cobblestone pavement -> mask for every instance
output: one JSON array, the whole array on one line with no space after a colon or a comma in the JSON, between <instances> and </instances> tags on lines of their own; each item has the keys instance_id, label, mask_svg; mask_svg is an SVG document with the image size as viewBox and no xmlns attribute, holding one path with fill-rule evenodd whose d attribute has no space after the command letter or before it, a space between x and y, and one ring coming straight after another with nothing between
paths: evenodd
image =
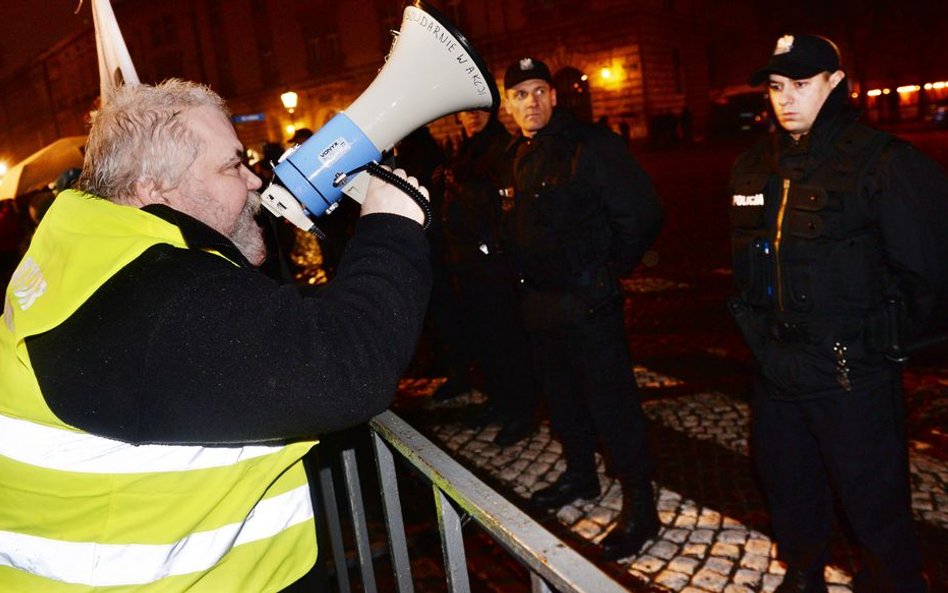
<instances>
[{"instance_id":1,"label":"cobblestone pavement","mask_svg":"<svg viewBox=\"0 0 948 593\"><path fill-rule=\"evenodd\" d=\"M623 562L628 573L644 583L652 583L667 590L687 593L773 591L782 578L784 568L775 558L775 549L769 537L737 520L659 485L658 509L664 529L639 555ZM533 492L552 483L566 468L559 443L553 439L545 423L536 435L506 449L492 444L498 428L470 429L457 420L435 425L433 435L449 451L474 468L494 478L525 504ZM665 400L649 400L642 406L650 419L694 439L708 441L747 456L748 405L717 392ZM607 477L600 461L602 496L595 500L568 505L556 512L556 521L578 537L596 544L609 532L621 506L621 491L617 482ZM913 505L916 517L945 529L948 517L948 466L939 460L912 453ZM635 374L641 389L681 386L682 381L635 366ZM851 576L844 567L829 566L825 575L831 593L849 592ZM440 381L411 381L402 384L402 390L422 397L434 389ZM482 402L480 394L474 393L440 406L428 402L425 409L453 408Z\"/></svg>"},{"instance_id":2,"label":"cobblestone pavement","mask_svg":"<svg viewBox=\"0 0 948 593\"><path fill-rule=\"evenodd\" d=\"M648 417L676 430L686 433L693 438L710 441L743 455L748 455L749 417L749 405L723 394L711 392L668 400L648 401L643 407ZM912 449L910 453L910 466L912 486L912 506L915 519L926 522L948 530L948 463Z\"/></svg>"},{"instance_id":3,"label":"cobblestone pavement","mask_svg":"<svg viewBox=\"0 0 948 593\"><path fill-rule=\"evenodd\" d=\"M696 147L671 153L647 153L639 156L643 166L652 177L666 206L666 225L644 267L623 281L629 342L648 426L649 446L657 460L656 480L663 531L635 557L609 564L598 557L595 544L610 530L620 505L619 485L601 473L603 496L547 515L531 513L526 502L531 493L555 480L564 469L561 451L545 423L533 437L506 449L492 445L497 426L474 430L463 425L464 406L479 401L476 392L435 407L429 396L443 379L433 375L431 362L420 353L401 385L394 409L456 456L462 463L632 590L708 593L770 592L781 582L783 567L775 560L767 512L748 457L748 425L751 367L748 353L723 305L731 284L727 238L727 215L721 201L730 165L739 146ZM908 432L911 449L913 511L932 593L948 593L948 382L948 345L917 355L906 368L905 381ZM838 525L831 546L831 561L826 576L832 593L847 592L858 560L844 525ZM910 139L948 165L948 137L926 136ZM500 587L492 588L504 592L526 590Z\"/></svg>"}]
</instances>

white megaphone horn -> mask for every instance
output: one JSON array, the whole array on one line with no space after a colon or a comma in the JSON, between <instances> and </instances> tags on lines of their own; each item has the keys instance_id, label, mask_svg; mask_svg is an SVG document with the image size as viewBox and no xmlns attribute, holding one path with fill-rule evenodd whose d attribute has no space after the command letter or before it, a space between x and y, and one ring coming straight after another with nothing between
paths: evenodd
<instances>
[{"instance_id":1,"label":"white megaphone horn","mask_svg":"<svg viewBox=\"0 0 948 593\"><path fill-rule=\"evenodd\" d=\"M319 216L333 209L344 193L361 203L368 179L365 172L350 177L351 173L380 158L382 154L414 130L445 115L471 109L491 109L499 103L499 94L492 76L483 61L468 41L449 20L422 0L416 0L405 8L402 23L385 64L371 85L344 111L335 116L306 142L284 154L274 169L275 181L261 195L264 205L277 216L283 216L304 230L313 231L315 226L309 216ZM304 211L295 203L294 196L303 205Z\"/></svg>"}]
</instances>

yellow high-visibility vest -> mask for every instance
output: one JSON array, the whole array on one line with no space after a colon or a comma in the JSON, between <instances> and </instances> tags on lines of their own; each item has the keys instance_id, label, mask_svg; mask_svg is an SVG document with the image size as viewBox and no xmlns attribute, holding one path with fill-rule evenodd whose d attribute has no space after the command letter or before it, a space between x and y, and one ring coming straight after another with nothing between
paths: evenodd
<instances>
[{"instance_id":1,"label":"yellow high-visibility vest","mask_svg":"<svg viewBox=\"0 0 948 593\"><path fill-rule=\"evenodd\" d=\"M301 458L316 443L309 441L276 446L211 447L168 445L134 445L86 433L59 420L46 405L25 346L25 338L50 330L65 321L106 281L150 247L160 243L187 248L178 227L146 212L71 190L59 193L4 294L4 312L0 322L0 591L30 593L107 591L113 593L232 592L265 593L281 590L306 573L316 560L316 543L310 494Z\"/></svg>"}]
</instances>

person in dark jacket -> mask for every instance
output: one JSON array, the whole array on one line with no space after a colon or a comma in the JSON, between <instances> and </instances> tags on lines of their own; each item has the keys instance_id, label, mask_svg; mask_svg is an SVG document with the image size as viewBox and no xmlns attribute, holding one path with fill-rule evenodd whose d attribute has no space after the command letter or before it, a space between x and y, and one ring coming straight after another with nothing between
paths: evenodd
<instances>
[{"instance_id":1,"label":"person in dark jacket","mask_svg":"<svg viewBox=\"0 0 948 593\"><path fill-rule=\"evenodd\" d=\"M509 446L531 435L538 427L535 416L536 390L527 339L521 318L514 280L502 240L500 189L506 188L505 149L511 137L498 118L496 111L462 111L457 117L463 128L464 137L446 172L444 207L444 232L448 265L459 294L466 334L470 339L472 353L483 374L488 404L467 421L473 424L499 423L501 427L493 442L500 446Z\"/></svg>"},{"instance_id":2,"label":"person in dark jacket","mask_svg":"<svg viewBox=\"0 0 948 593\"><path fill-rule=\"evenodd\" d=\"M317 292L279 283L255 269L266 257L261 229L255 221L261 182L243 163L244 151L221 98L205 86L173 79L157 85L120 86L95 115L77 188L58 194L5 293L0 337L0 529L6 536L0 589L42 590L106 584L151 591L234 590L283 591L310 569L316 556L316 534L308 485L301 460L319 435L360 424L387 408L415 348L432 280L421 208L398 189L374 178L369 185L358 227L332 283Z\"/></svg>"},{"instance_id":3,"label":"person in dark jacket","mask_svg":"<svg viewBox=\"0 0 948 593\"><path fill-rule=\"evenodd\" d=\"M463 328L463 320L457 295L452 286L446 260L444 230L442 216L433 214L427 233L429 238L433 275L433 284L429 301L425 328L426 336L430 337L436 372L444 374L446 380L434 392L434 401L446 401L469 392L471 388L470 371L472 356ZM432 213L440 213L443 209L444 193L444 173L447 157L427 126L421 126L397 143L394 150L394 161L398 166L415 172L421 184L429 189Z\"/></svg>"},{"instance_id":4,"label":"person in dark jacket","mask_svg":"<svg viewBox=\"0 0 948 593\"><path fill-rule=\"evenodd\" d=\"M767 65L753 74L751 84L767 84L778 129L737 160L731 182L731 233L736 294L728 303L755 357L758 369L752 425L753 451L769 507L780 558L787 564L787 573L777 592L826 592L824 573L836 494L864 556L853 590L917 593L926 590L912 524L900 365L911 345L927 338L923 331L945 331L945 285L948 275L948 182L940 168L909 144L858 122L858 112L847 104L849 94L836 45L817 35L781 36Z\"/></svg>"},{"instance_id":5,"label":"person in dark jacket","mask_svg":"<svg viewBox=\"0 0 948 593\"><path fill-rule=\"evenodd\" d=\"M650 477L652 462L645 443L645 426L625 335L619 277L630 272L657 237L662 221L662 208L649 178L627 151L621 137L599 126L580 122L565 112L554 112L556 95L549 69L541 61L527 57L512 64L505 73L505 109L521 130L508 149L513 181L506 200L509 250L520 280L522 312L529 335L539 382L547 397L552 429L561 439L568 468L554 483L534 493L530 501L538 508L555 509L578 498L592 498L601 494L595 459L597 436L604 449L607 472L620 480L624 504L614 529L602 542L604 557L614 559L634 555L660 529Z\"/></svg>"}]
</instances>

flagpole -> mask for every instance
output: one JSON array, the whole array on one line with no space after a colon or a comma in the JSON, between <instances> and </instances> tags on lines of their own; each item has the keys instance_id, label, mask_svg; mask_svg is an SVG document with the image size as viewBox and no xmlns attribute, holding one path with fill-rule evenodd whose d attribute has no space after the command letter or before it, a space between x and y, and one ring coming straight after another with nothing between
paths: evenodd
<instances>
[{"instance_id":1,"label":"flagpole","mask_svg":"<svg viewBox=\"0 0 948 593\"><path fill-rule=\"evenodd\" d=\"M105 103L113 88L125 84L140 84L140 82L109 0L92 0L92 7L97 50L100 80L100 104Z\"/></svg>"}]
</instances>

